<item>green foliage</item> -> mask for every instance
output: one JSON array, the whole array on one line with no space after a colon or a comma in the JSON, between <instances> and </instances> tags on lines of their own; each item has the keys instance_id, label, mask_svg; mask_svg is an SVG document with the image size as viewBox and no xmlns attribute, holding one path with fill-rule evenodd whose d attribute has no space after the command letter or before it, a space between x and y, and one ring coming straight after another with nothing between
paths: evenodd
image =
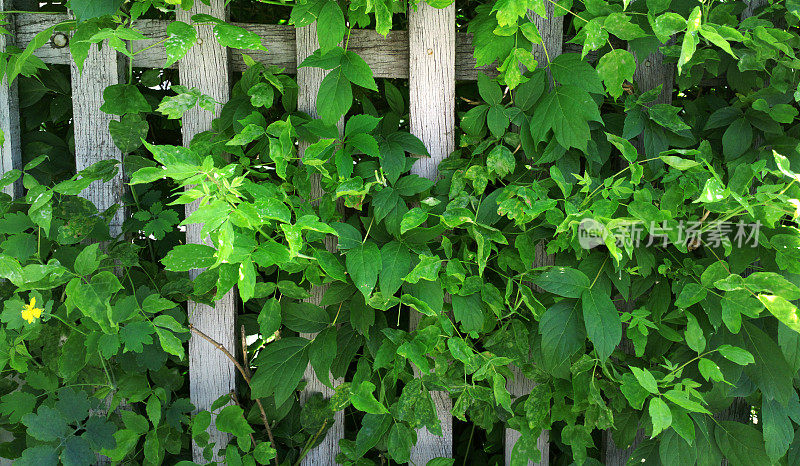
<instances>
[{"instance_id":1,"label":"green foliage","mask_svg":"<svg viewBox=\"0 0 800 466\"><path fill-rule=\"evenodd\" d=\"M143 37L135 21L192 6L189 0L69 1L76 20L38 34L25 50L9 49L0 56L2 76L19 82L26 137L24 170L4 173L0 186L22 181L24 197L0 196L0 367L13 376L0 383L0 425L15 437L0 452L20 464L91 464L99 452L120 463L189 464L193 441L209 462L216 451L230 464L296 463L325 437L337 411L347 410L349 431L336 459L342 464L408 463L419 427L441 434L433 396L451 396L454 416L470 425L459 453L478 465L498 462L504 427L521 432L509 460L513 465L541 460L535 439L549 429L552 455L559 464L603 463L600 431L608 431L618 447L628 447L644 432L629 461L676 464L795 464L798 460L800 340L800 279L798 86L797 2L766 4L742 20L745 2L469 1L458 21L472 34L475 62L496 67L497 76L459 85L457 149L439 165L440 178L429 181L410 173L415 157L429 155L421 141L409 133L403 83L376 80L366 61L350 47L351 28L373 26L381 35L401 26L406 1L296 2L284 19L297 28L316 23L320 48L298 66L326 71L315 102L318 119L297 110L297 83L280 69L255 62L246 50L267 51L257 34L218 18L196 14L188 24L171 20L162 43L168 68L196 45L198 28L211 28L219 45L242 50L247 69L232 89L230 102L219 103L199 89L174 84L174 72L129 70L127 82L104 89L102 111L116 117L108 126L131 184L123 204L102 212L79 195L92 182L108 182L119 169L119 161L103 161L77 173L70 164L69 80L34 56L56 30L71 30L70 55L81 68L93 43L133 58ZM224 448L209 443L210 412L193 413L186 381L189 302L211 304L236 288L246 340L240 359L248 383L214 403L215 427L235 439ZM545 17L551 7L565 22L573 52L555 54L528 13ZM200 134L186 147L176 146L181 118L189 111L216 112L212 131ZM676 71L674 83L636 82L654 52ZM298 397L308 365L334 395ZM528 394L510 393L511 367L537 384ZM183 244L184 228L198 228L205 244ZM131 212L120 230L108 228L121 206ZM421 317L416 329L405 324L412 311ZM748 415L736 417L730 406L744 406ZM258 12L281 9L258 3ZM198 206L184 217L182 205ZM442 457L428 464L452 464Z\"/></svg>"}]
</instances>

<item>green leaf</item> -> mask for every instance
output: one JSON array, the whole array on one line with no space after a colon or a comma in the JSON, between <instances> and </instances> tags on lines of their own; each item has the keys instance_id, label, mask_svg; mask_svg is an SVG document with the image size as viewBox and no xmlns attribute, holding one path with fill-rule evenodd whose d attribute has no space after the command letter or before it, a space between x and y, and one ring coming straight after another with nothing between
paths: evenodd
<instances>
[{"instance_id":1,"label":"green leaf","mask_svg":"<svg viewBox=\"0 0 800 466\"><path fill-rule=\"evenodd\" d=\"M375 389L375 385L369 382L361 382L355 389L351 391L350 400L355 408L361 411L371 414L388 414L389 410L381 403L377 400L373 394Z\"/></svg>"},{"instance_id":2,"label":"green leaf","mask_svg":"<svg viewBox=\"0 0 800 466\"><path fill-rule=\"evenodd\" d=\"M395 462L402 464L409 463L411 448L416 442L417 438L415 431L404 424L400 423L394 423L389 432L387 443L388 453Z\"/></svg>"},{"instance_id":3,"label":"green leaf","mask_svg":"<svg viewBox=\"0 0 800 466\"><path fill-rule=\"evenodd\" d=\"M301 302L290 302L282 304L282 323L291 330L301 333L314 333L319 332L325 328L330 324L330 319L327 313L320 307L311 303Z\"/></svg>"},{"instance_id":4,"label":"green leaf","mask_svg":"<svg viewBox=\"0 0 800 466\"><path fill-rule=\"evenodd\" d=\"M138 114L127 114L122 117L120 121L114 120L109 121L109 131L112 137L114 144L124 153L130 153L141 147L142 141L147 135L149 131L149 123Z\"/></svg>"},{"instance_id":5,"label":"green leaf","mask_svg":"<svg viewBox=\"0 0 800 466\"><path fill-rule=\"evenodd\" d=\"M112 14L117 12L124 2L124 0L70 0L67 5L73 12L77 21L82 22L90 19Z\"/></svg>"},{"instance_id":6,"label":"green leaf","mask_svg":"<svg viewBox=\"0 0 800 466\"><path fill-rule=\"evenodd\" d=\"M573 53L563 53L551 60L550 69L554 79L559 83L565 85L571 85L586 89L589 93L602 94L604 91L603 86L599 73L590 64L582 60L579 54Z\"/></svg>"},{"instance_id":7,"label":"green leaf","mask_svg":"<svg viewBox=\"0 0 800 466\"><path fill-rule=\"evenodd\" d=\"M317 35L320 48L323 53L339 45L342 41L347 30L343 13L337 2L329 0L324 2L317 18Z\"/></svg>"},{"instance_id":8,"label":"green leaf","mask_svg":"<svg viewBox=\"0 0 800 466\"><path fill-rule=\"evenodd\" d=\"M117 84L106 87L103 92L103 98L104 102L100 108L103 112L114 115L121 115L137 113L150 113L153 109L138 89L137 87L127 84Z\"/></svg>"},{"instance_id":9,"label":"green leaf","mask_svg":"<svg viewBox=\"0 0 800 466\"><path fill-rule=\"evenodd\" d=\"M530 130L535 141L541 141L546 140L547 132L552 129L558 143L565 148L575 147L585 152L590 136L589 121L595 121L602 122L597 104L586 90L576 86L563 85L556 87L542 98L531 117Z\"/></svg>"},{"instance_id":10,"label":"green leaf","mask_svg":"<svg viewBox=\"0 0 800 466\"><path fill-rule=\"evenodd\" d=\"M272 336L280 327L282 317L280 303L276 298L271 298L265 302L257 318L261 335L265 338Z\"/></svg>"},{"instance_id":11,"label":"green leaf","mask_svg":"<svg viewBox=\"0 0 800 466\"><path fill-rule=\"evenodd\" d=\"M427 220L428 213L424 211L419 207L415 207L405 213L401 221L400 232L404 233L421 225Z\"/></svg>"},{"instance_id":12,"label":"green leaf","mask_svg":"<svg viewBox=\"0 0 800 466\"><path fill-rule=\"evenodd\" d=\"M798 308L789 301L780 296L763 294L759 294L758 298L765 307L771 313L788 327L796 332L800 333L800 315L798 315Z\"/></svg>"},{"instance_id":13,"label":"green leaf","mask_svg":"<svg viewBox=\"0 0 800 466\"><path fill-rule=\"evenodd\" d=\"M648 391L653 394L658 394L659 392L656 380L651 373L646 368L642 369L631 365L631 370L634 375L636 379L642 387Z\"/></svg>"},{"instance_id":14,"label":"green leaf","mask_svg":"<svg viewBox=\"0 0 800 466\"><path fill-rule=\"evenodd\" d=\"M749 122L744 118L739 118L732 123L725 131L722 138L723 152L726 160L733 160L741 156L750 148L753 138L753 129Z\"/></svg>"},{"instance_id":15,"label":"green leaf","mask_svg":"<svg viewBox=\"0 0 800 466\"><path fill-rule=\"evenodd\" d=\"M251 381L252 390L251 397L267 397L274 394L276 407L282 405L289 397L301 380L305 369L309 361L307 350L308 340L296 337L285 337L267 344L254 361L257 368Z\"/></svg>"},{"instance_id":16,"label":"green leaf","mask_svg":"<svg viewBox=\"0 0 800 466\"><path fill-rule=\"evenodd\" d=\"M487 168L501 177L503 177L513 172L515 167L515 160L514 156L508 148L504 144L499 144L491 150L487 158Z\"/></svg>"},{"instance_id":17,"label":"green leaf","mask_svg":"<svg viewBox=\"0 0 800 466\"><path fill-rule=\"evenodd\" d=\"M238 437L244 437L249 439L250 434L255 432L245 418L243 409L237 405L230 405L223 408L217 415L215 423L217 429L223 432L230 433Z\"/></svg>"},{"instance_id":18,"label":"green leaf","mask_svg":"<svg viewBox=\"0 0 800 466\"><path fill-rule=\"evenodd\" d=\"M337 333L335 327L329 327L324 329L314 337L314 339L309 346L309 359L319 381L330 388L334 388L330 381L330 370L337 353Z\"/></svg>"},{"instance_id":19,"label":"green leaf","mask_svg":"<svg viewBox=\"0 0 800 466\"><path fill-rule=\"evenodd\" d=\"M588 277L579 270L567 267L551 267L533 281L533 283L548 292L569 298L578 298L582 296L584 292L588 290L590 283Z\"/></svg>"},{"instance_id":20,"label":"green leaf","mask_svg":"<svg viewBox=\"0 0 800 466\"><path fill-rule=\"evenodd\" d=\"M189 49L193 46L197 39L197 32L194 27L186 23L179 21L171 21L167 27L167 31L168 37L164 43L167 59L163 68L167 68L185 56Z\"/></svg>"},{"instance_id":21,"label":"green leaf","mask_svg":"<svg viewBox=\"0 0 800 466\"><path fill-rule=\"evenodd\" d=\"M441 436L442 432L441 423L436 413L436 409L430 393L420 378L415 378L406 384L397 403L397 414L396 418L409 423L410 427L415 429L424 426L433 434Z\"/></svg>"},{"instance_id":22,"label":"green leaf","mask_svg":"<svg viewBox=\"0 0 800 466\"><path fill-rule=\"evenodd\" d=\"M384 245L380 250L382 269L379 278L381 292L386 296L394 295L400 288L403 282L403 278L409 273L411 265L411 255L409 249L404 245L396 241L392 241Z\"/></svg>"},{"instance_id":23,"label":"green leaf","mask_svg":"<svg viewBox=\"0 0 800 466\"><path fill-rule=\"evenodd\" d=\"M586 333L578 300L562 300L549 307L542 315L539 326L539 332L542 336L541 345L542 355L545 368L554 375L565 378L569 373L569 369L572 358L584 350L585 345Z\"/></svg>"},{"instance_id":24,"label":"green leaf","mask_svg":"<svg viewBox=\"0 0 800 466\"><path fill-rule=\"evenodd\" d=\"M626 49L619 48L611 51L602 56L598 62L597 71L604 83L607 92L615 99L621 96L623 92L622 84L626 81L632 82L636 64L634 56Z\"/></svg>"},{"instance_id":25,"label":"green leaf","mask_svg":"<svg viewBox=\"0 0 800 466\"><path fill-rule=\"evenodd\" d=\"M666 155L658 156L663 162L672 167L679 170L683 171L700 165L700 163L692 160L689 160L674 156Z\"/></svg>"},{"instance_id":26,"label":"green leaf","mask_svg":"<svg viewBox=\"0 0 800 466\"><path fill-rule=\"evenodd\" d=\"M347 80L354 84L374 91L378 90L376 82L374 80L373 73L368 64L355 52L348 50L344 55L341 62L341 70Z\"/></svg>"},{"instance_id":27,"label":"green leaf","mask_svg":"<svg viewBox=\"0 0 800 466\"><path fill-rule=\"evenodd\" d=\"M476 293L468 296L453 295L452 298L453 313L456 321L461 323L462 327L465 332L478 332L482 330L484 325L485 316L482 308L480 294Z\"/></svg>"},{"instance_id":28,"label":"green leaf","mask_svg":"<svg viewBox=\"0 0 800 466\"><path fill-rule=\"evenodd\" d=\"M380 251L375 243L368 241L349 250L346 255L346 267L356 286L367 299L372 292L377 282L378 276L382 268Z\"/></svg>"},{"instance_id":29,"label":"green leaf","mask_svg":"<svg viewBox=\"0 0 800 466\"><path fill-rule=\"evenodd\" d=\"M319 249L314 252L314 256L322 269L329 277L339 281L346 281L346 273L344 267L337 256L323 249Z\"/></svg>"},{"instance_id":30,"label":"green leaf","mask_svg":"<svg viewBox=\"0 0 800 466\"><path fill-rule=\"evenodd\" d=\"M605 132L608 141L616 147L622 154L625 159L632 163L635 162L638 157L638 153L635 147L628 140L610 133Z\"/></svg>"},{"instance_id":31,"label":"green leaf","mask_svg":"<svg viewBox=\"0 0 800 466\"><path fill-rule=\"evenodd\" d=\"M622 329L618 311L607 294L592 288L588 288L581 294L584 321L588 338L592 342L601 361L605 361L621 341Z\"/></svg>"},{"instance_id":32,"label":"green leaf","mask_svg":"<svg viewBox=\"0 0 800 466\"><path fill-rule=\"evenodd\" d=\"M739 365L747 365L755 362L753 355L746 350L741 348L728 345L721 345L718 350L721 355L727 359Z\"/></svg>"},{"instance_id":33,"label":"green leaf","mask_svg":"<svg viewBox=\"0 0 800 466\"><path fill-rule=\"evenodd\" d=\"M22 422L27 428L27 434L43 442L49 442L64 439L67 435L68 425L62 414L58 411L45 405L39 407L36 413L28 413L22 417Z\"/></svg>"},{"instance_id":34,"label":"green leaf","mask_svg":"<svg viewBox=\"0 0 800 466\"><path fill-rule=\"evenodd\" d=\"M650 416L653 427L651 438L653 438L658 435L661 431L669 427L672 423L672 414L667 404L660 398L655 397L651 399L648 409L648 412Z\"/></svg>"},{"instance_id":35,"label":"green leaf","mask_svg":"<svg viewBox=\"0 0 800 466\"><path fill-rule=\"evenodd\" d=\"M750 465L761 464L770 464L771 462L766 453L762 434L752 426L743 423L732 421L717 421L717 425L714 429L714 435L718 446L723 455L732 464Z\"/></svg>"},{"instance_id":36,"label":"green leaf","mask_svg":"<svg viewBox=\"0 0 800 466\"><path fill-rule=\"evenodd\" d=\"M223 22L215 24L213 29L215 37L218 43L224 47L228 47L238 49L268 51L262 44L260 36L255 33L238 26Z\"/></svg>"},{"instance_id":37,"label":"green leaf","mask_svg":"<svg viewBox=\"0 0 800 466\"><path fill-rule=\"evenodd\" d=\"M162 261L167 270L178 272L183 272L195 269L206 268L214 265L215 261L214 257L216 250L209 246L201 244L187 244L185 245L178 245L168 252Z\"/></svg>"},{"instance_id":38,"label":"green leaf","mask_svg":"<svg viewBox=\"0 0 800 466\"><path fill-rule=\"evenodd\" d=\"M326 124L333 124L341 118L351 107L353 98L351 84L340 67L333 70L327 74L321 83L318 93L316 108L318 113Z\"/></svg>"}]
</instances>

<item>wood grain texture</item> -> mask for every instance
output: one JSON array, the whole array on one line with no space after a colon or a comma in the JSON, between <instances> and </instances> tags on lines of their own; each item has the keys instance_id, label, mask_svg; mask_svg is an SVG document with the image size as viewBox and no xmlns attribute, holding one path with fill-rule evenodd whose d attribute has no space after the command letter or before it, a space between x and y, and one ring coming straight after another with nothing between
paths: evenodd
<instances>
[{"instance_id":1,"label":"wood grain texture","mask_svg":"<svg viewBox=\"0 0 800 466\"><path fill-rule=\"evenodd\" d=\"M122 61L118 59L118 53L110 47L99 48L93 44L81 72L73 62L71 66L71 79L76 170L80 171L99 161L113 159L121 161L122 154L113 142L109 129L109 123L118 117L99 111L103 101L103 92L105 88L122 82ZM125 188L121 168L118 174L108 182L95 181L80 194L92 202L101 212L120 202ZM125 215L124 209L119 208L110 223L110 234L116 236L120 235Z\"/></svg>"},{"instance_id":2,"label":"wood grain texture","mask_svg":"<svg viewBox=\"0 0 800 466\"><path fill-rule=\"evenodd\" d=\"M22 168L21 149L21 135L19 121L19 107L17 82L9 83L6 77L0 83L0 129L5 140L0 147L0 175L10 170ZM8 23L5 27L12 35L0 34L0 53L4 52L9 45L14 45L15 19L12 15L7 17ZM14 197L23 195L21 179L17 182L6 187L2 191ZM10 0L0 0L0 10L10 9L18 6Z\"/></svg>"},{"instance_id":3,"label":"wood grain texture","mask_svg":"<svg viewBox=\"0 0 800 466\"><path fill-rule=\"evenodd\" d=\"M321 443L309 451L301 463L305 466L331 466L336 464L335 458L339 451L339 440L344 439L344 411L337 411L334 415L334 423L328 431ZM318 117L316 110L316 101L320 85L328 71L318 68L302 68L297 70L297 82L299 87L298 98L298 110L305 112L314 117ZM319 48L316 29L316 23L308 26L296 29L296 60L298 64ZM324 385L317 377L310 363L303 374L307 384L301 395L301 403L305 403L314 393L321 393L324 398L329 398L333 395L334 390ZM307 301L314 304L319 305L328 286L315 286L310 290L311 296ZM312 177L311 190L311 198L320 198L324 193L321 186L319 175ZM337 242L334 236L330 235L325 238L326 249L331 252L337 251ZM306 141L301 141L298 148L301 160L308 145ZM311 333L300 336L309 339L315 338L316 334ZM341 134L343 128L343 120L339 120L338 125ZM342 380L333 380L334 385L338 385Z\"/></svg>"},{"instance_id":4,"label":"wood grain texture","mask_svg":"<svg viewBox=\"0 0 800 466\"><path fill-rule=\"evenodd\" d=\"M190 88L196 87L222 104L229 100L230 94L228 50L217 43L209 26L199 26L197 43L179 64L179 79L181 84ZM216 399L235 389L235 368L231 361L220 351L201 338L193 334L189 342L189 378L191 399L197 410L207 410ZM231 290L213 307L189 301L189 322L234 353L238 346L235 329L236 309L234 294ZM213 113L196 107L186 112L183 118L183 144L188 147L195 134L211 129L211 121L221 108L219 104ZM178 10L177 19L188 23L193 14L207 14L223 18L226 13L224 0L211 0L209 6L197 1L190 11ZM231 436L215 429L215 417L212 413L212 423L209 429L211 441L216 443L215 451L225 448ZM187 243L207 243L206 239L200 237L201 224L187 225ZM193 455L196 462L205 463L202 457L202 450L193 445ZM186 206L186 216L199 207L195 202ZM201 270L190 271L191 278L195 278ZM216 454L213 460L222 461L222 456Z\"/></svg>"},{"instance_id":5,"label":"wood grain texture","mask_svg":"<svg viewBox=\"0 0 800 466\"><path fill-rule=\"evenodd\" d=\"M563 16L554 16L554 4L546 2L545 7L547 18L542 17L529 10L527 16L537 27L543 40L543 45L533 45L532 52L540 67L547 66L549 61L554 59L563 52ZM529 394L535 385L532 381L526 378L517 367L512 367L513 379L509 381L507 387L513 399ZM510 465L512 451L514 446L521 436L519 432L513 429L505 429L504 456L506 466ZM539 267L554 264L554 256L546 253L546 244L542 242L536 245L533 267ZM544 466L549 465L549 431L545 431L541 435L537 443L543 459L538 463L529 462L529 465L535 465ZM535 291L543 292L539 289Z\"/></svg>"},{"instance_id":6,"label":"wood grain texture","mask_svg":"<svg viewBox=\"0 0 800 466\"><path fill-rule=\"evenodd\" d=\"M407 79L409 75L408 31L391 31L385 37L372 30L353 29L348 49L359 54L371 68L376 78L394 78ZM268 51L245 51L257 61L284 68L287 73L293 74L297 72L296 34L294 26L234 23L259 35ZM455 33L455 80L476 80L480 73L496 74L495 66L489 65L475 69L471 34ZM17 16L17 44L24 48L38 32L65 20L67 16L22 14ZM132 47L134 51L142 50L166 37L166 29L169 22L162 20L138 20L135 25L149 40L133 42ZM164 46L156 46L136 55L133 60L134 67L161 69L167 60ZM69 64L70 60L68 49L54 47L48 44L36 51L36 55L48 64ZM230 65L231 71L244 71L246 67L239 51L232 51ZM580 46L567 43L564 47L569 52L580 52ZM587 59L593 62L597 53L590 53Z\"/></svg>"},{"instance_id":7,"label":"wood grain texture","mask_svg":"<svg viewBox=\"0 0 800 466\"><path fill-rule=\"evenodd\" d=\"M532 381L524 376L516 366L511 366L511 371L515 377L508 382L507 387L512 397L512 399L529 394L536 384ZM549 466L550 463L549 458L550 447L549 440L549 431L543 431L537 442L537 446L541 453L541 461L537 463L529 462L530 466ZM554 265L555 261L554 255L547 254L546 249L546 243L543 241L536 244L533 267L538 267ZM505 466L511 465L511 455L514 446L521 436L520 432L506 428L505 433L504 452ZM541 288L534 286L534 291L539 292L545 292Z\"/></svg>"},{"instance_id":8,"label":"wood grain texture","mask_svg":"<svg viewBox=\"0 0 800 466\"><path fill-rule=\"evenodd\" d=\"M409 97L410 131L424 143L430 154L431 158L420 158L413 166L412 173L434 180L438 178L438 164L455 149L455 71L456 55L455 6L451 5L443 9L436 9L425 3L420 3L416 9L409 9ZM411 464L424 465L436 457L452 457L452 401L447 392L431 392L442 427L443 436L439 437L422 428L417 431L417 442L411 452ZM412 311L410 320L412 330L419 324L420 315Z\"/></svg>"}]
</instances>

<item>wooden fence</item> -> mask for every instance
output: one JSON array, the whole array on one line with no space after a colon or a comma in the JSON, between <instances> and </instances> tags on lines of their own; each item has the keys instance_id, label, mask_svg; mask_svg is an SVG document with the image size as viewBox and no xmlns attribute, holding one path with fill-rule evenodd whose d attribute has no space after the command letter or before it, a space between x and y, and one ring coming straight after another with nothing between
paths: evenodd
<instances>
[{"instance_id":1,"label":"wooden fence","mask_svg":"<svg viewBox=\"0 0 800 466\"><path fill-rule=\"evenodd\" d=\"M455 80L475 80L483 70L476 69L470 37L455 30L455 6L435 10L423 2L416 11L409 11L409 31L391 31L385 38L370 30L353 30L348 47L366 60L376 77L410 79L410 130L428 146L432 158L420 160L412 170L420 176L436 178L438 165L455 147ZM79 169L101 159L120 159L122 155L115 146L108 131L110 116L100 111L103 88L120 82L122 59L109 46L99 50L93 47L82 74L72 67L72 87L76 163ZM237 24L260 36L269 52L249 51L249 55L258 61L279 66L298 77L300 110L314 114L316 94L325 71L317 69L297 69L297 64L317 48L315 25L297 29L291 26L255 24ZM197 88L221 102L228 101L231 86L230 72L246 68L240 54L231 52L217 43L209 26L199 26L197 43L177 66L181 85ZM198 409L208 409L214 400L235 387L234 366L219 351L193 336L189 344L190 384L191 398ZM236 348L235 298L231 292L213 306L190 304L190 322L229 349ZM445 393L435 393L434 398L442 424L443 437L434 436L423 428L412 452L413 464L422 465L435 456L451 457L453 450L451 400ZM7 137L0 155L0 173L21 165L20 137L15 86L4 83L0 88L0 126ZM134 50L143 50L133 58L133 67L161 68L167 59L163 46L148 47L165 38L168 21L142 20L135 25L149 40L133 43ZM11 16L12 38L0 35L0 52L10 39L23 48L39 32L68 17L21 14ZM657 53L639 60L635 77L642 91L663 84L665 89L672 89L673 65L665 65ZM344 435L343 419L340 412L326 438L304 460L305 465L334 464L339 441ZM553 5L549 4L549 20L535 17L551 59L569 47L563 39L563 18L552 16ZM120 200L124 187L121 174L109 183L90 187L84 194L102 210ZM195 108L183 117L183 141L186 145L197 133L211 129L212 114ZM225 18L224 0L210 0L208 7L197 1L191 11L180 11L177 19L187 22L192 15L202 13ZM48 44L36 53L46 64L72 64L68 49ZM606 464L624 465L630 451L617 449L608 435L604 452ZM517 372L517 378L508 384L513 396L521 396L530 392L532 384ZM309 369L305 374L309 382L302 400L313 390L330 394ZM520 434L507 429L505 457L508 465L511 449ZM549 464L547 432L538 441L543 454L541 465ZM187 229L187 242L200 242L199 227ZM226 435L212 430L212 440L222 444L228 440ZM547 265L549 258L541 250L537 250L538 265ZM532 52L541 63L546 59L537 46ZM0 0L0 9L9 9L10 0ZM670 92L663 92L660 102L669 102ZM313 290L314 297L321 297L321 290ZM187 215L197 206L188 205Z\"/></svg>"}]
</instances>

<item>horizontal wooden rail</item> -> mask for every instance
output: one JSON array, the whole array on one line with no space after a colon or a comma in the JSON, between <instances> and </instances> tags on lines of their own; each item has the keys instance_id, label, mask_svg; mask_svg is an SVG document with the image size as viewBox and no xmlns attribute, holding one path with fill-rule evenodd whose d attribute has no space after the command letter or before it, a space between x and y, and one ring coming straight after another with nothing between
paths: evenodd
<instances>
[{"instance_id":1,"label":"horizontal wooden rail","mask_svg":"<svg viewBox=\"0 0 800 466\"><path fill-rule=\"evenodd\" d=\"M407 79L409 75L409 44L407 30L390 31L385 37L372 30L354 29L349 40L349 49L359 54L371 68L376 78L394 78ZM260 62L277 66L294 75L297 67L295 27L287 25L233 23L259 35L268 51L246 51L248 55ZM168 36L165 29L170 22L165 20L138 20L135 27L149 39L133 42L133 51L144 50L133 58L133 67L161 69L167 59L163 45L143 50ZM455 79L460 80L476 80L481 72L494 73L494 66L476 68L470 34L456 33L456 52ZM51 15L21 14L16 16L16 43L23 48L41 31L68 19L67 16ZM49 43L37 51L36 55L48 64L68 65L71 60L67 46L59 48ZM234 71L243 71L246 67L239 51L232 51L231 66Z\"/></svg>"}]
</instances>

